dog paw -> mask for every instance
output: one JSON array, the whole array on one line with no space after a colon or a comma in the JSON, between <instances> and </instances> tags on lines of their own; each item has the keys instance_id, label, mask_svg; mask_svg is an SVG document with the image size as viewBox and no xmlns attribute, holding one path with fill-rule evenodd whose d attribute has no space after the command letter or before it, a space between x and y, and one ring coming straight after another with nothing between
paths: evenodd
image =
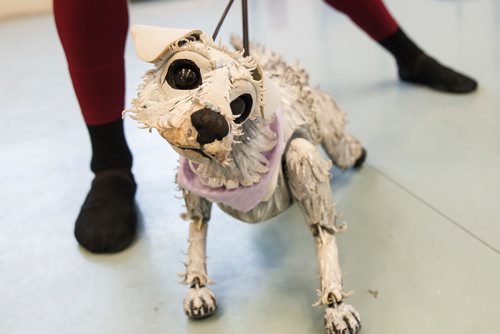
<instances>
[{"instance_id":1,"label":"dog paw","mask_svg":"<svg viewBox=\"0 0 500 334\"><path fill-rule=\"evenodd\" d=\"M365 148L362 148L362 151L360 155L355 161L355 162L353 166L354 169L358 169L362 167L365 161L367 156L367 152Z\"/></svg>"},{"instance_id":2,"label":"dog paw","mask_svg":"<svg viewBox=\"0 0 500 334\"><path fill-rule=\"evenodd\" d=\"M184 310L186 314L191 318L196 319L201 319L209 316L213 314L217 307L215 296L209 288L205 287L194 287L189 289L187 294L184 300Z\"/></svg>"},{"instance_id":3,"label":"dog paw","mask_svg":"<svg viewBox=\"0 0 500 334\"><path fill-rule=\"evenodd\" d=\"M350 305L343 303L341 303L334 306L330 306L326 308L324 317L325 325L325 334L356 334L360 332L361 326L359 313Z\"/></svg>"}]
</instances>

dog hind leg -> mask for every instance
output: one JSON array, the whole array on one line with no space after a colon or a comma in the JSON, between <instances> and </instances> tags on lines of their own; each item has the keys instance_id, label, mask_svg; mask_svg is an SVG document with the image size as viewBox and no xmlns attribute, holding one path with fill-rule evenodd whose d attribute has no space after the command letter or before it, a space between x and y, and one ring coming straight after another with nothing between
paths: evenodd
<instances>
[{"instance_id":1,"label":"dog hind leg","mask_svg":"<svg viewBox=\"0 0 500 334\"><path fill-rule=\"evenodd\" d=\"M208 225L208 220L210 219L211 203L207 200L194 194L184 190L184 197L188 211L183 217L190 220L189 235L188 257L186 265L186 271L182 276L182 283L190 286L187 294L184 300L184 311L190 318L199 319L207 317L214 313L217 307L216 299L214 293L206 286L211 283L207 275L206 264L206 240Z\"/></svg>"},{"instance_id":2,"label":"dog hind leg","mask_svg":"<svg viewBox=\"0 0 500 334\"><path fill-rule=\"evenodd\" d=\"M331 167L331 162L323 158L315 146L305 139L297 138L290 143L286 156L286 164L288 181L292 194L297 201L303 212L307 223L310 228L315 239L320 282L320 298L317 304L325 306L325 329L328 334L339 333L353 334L358 332L360 328L360 317L356 310L350 305L344 303L345 294L342 288L342 280L335 234L342 230L335 222L336 214L335 203L332 198L329 174Z\"/></svg>"},{"instance_id":3,"label":"dog hind leg","mask_svg":"<svg viewBox=\"0 0 500 334\"><path fill-rule=\"evenodd\" d=\"M344 112L338 108L336 104L328 94L317 89L312 91L314 98L314 102L313 106L318 122L319 129L322 139L321 143L325 150L337 167L344 169L355 167L360 167L363 163L366 157L366 151L362 146L360 142L346 131L346 117Z\"/></svg>"}]
</instances>

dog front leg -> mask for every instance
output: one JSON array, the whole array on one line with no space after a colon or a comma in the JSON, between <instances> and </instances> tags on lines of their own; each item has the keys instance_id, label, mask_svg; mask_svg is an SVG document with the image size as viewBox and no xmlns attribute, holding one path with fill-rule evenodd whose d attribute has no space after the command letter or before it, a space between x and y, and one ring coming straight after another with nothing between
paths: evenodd
<instances>
[{"instance_id":1,"label":"dog front leg","mask_svg":"<svg viewBox=\"0 0 500 334\"><path fill-rule=\"evenodd\" d=\"M342 279L335 236L342 228L335 224L336 211L331 192L329 173L331 166L331 162L323 158L313 144L302 138L296 138L290 144L286 156L286 162L288 181L292 194L297 201L303 212L307 223L315 237L319 275L321 287L319 291L320 298L316 305L325 305L325 329L328 334L339 333L351 334L358 333L360 329L360 317L356 310L350 305L344 303L345 294L342 288Z\"/></svg>"},{"instance_id":2,"label":"dog front leg","mask_svg":"<svg viewBox=\"0 0 500 334\"><path fill-rule=\"evenodd\" d=\"M188 252L186 267L186 271L182 276L182 283L190 286L187 294L184 300L184 311L189 317L197 319L208 317L215 312L217 305L215 297L213 293L207 286L211 282L207 275L206 264L206 240L208 225L208 221L210 218L211 202L199 196L184 190L184 198L186 203L187 211L183 218L191 220L189 229Z\"/></svg>"}]
</instances>

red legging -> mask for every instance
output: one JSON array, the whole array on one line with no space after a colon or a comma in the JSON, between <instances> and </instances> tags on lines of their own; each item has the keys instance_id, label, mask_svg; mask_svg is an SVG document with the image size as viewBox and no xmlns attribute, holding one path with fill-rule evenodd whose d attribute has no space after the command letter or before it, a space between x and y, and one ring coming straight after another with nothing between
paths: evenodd
<instances>
[{"instance_id":1,"label":"red legging","mask_svg":"<svg viewBox=\"0 0 500 334\"><path fill-rule=\"evenodd\" d=\"M345 14L359 27L367 33L374 40L379 41L393 34L398 28L398 24L385 6L382 0L325 0L326 3Z\"/></svg>"},{"instance_id":2,"label":"red legging","mask_svg":"<svg viewBox=\"0 0 500 334\"><path fill-rule=\"evenodd\" d=\"M53 3L56 25L66 56L73 85L86 124L97 125L108 123L119 119L124 108L125 87L124 50L128 27L128 13L127 0L54 0Z\"/></svg>"},{"instance_id":3,"label":"red legging","mask_svg":"<svg viewBox=\"0 0 500 334\"><path fill-rule=\"evenodd\" d=\"M54 9L55 19L60 38L65 52L74 89L78 99L85 122L90 125L99 125L118 120L124 107L125 81L124 60L123 56L128 26L128 15L127 0L54 0ZM392 34L398 29L398 25L381 0L325 0L329 5L346 14L361 28L373 38L378 41Z\"/></svg>"}]
</instances>

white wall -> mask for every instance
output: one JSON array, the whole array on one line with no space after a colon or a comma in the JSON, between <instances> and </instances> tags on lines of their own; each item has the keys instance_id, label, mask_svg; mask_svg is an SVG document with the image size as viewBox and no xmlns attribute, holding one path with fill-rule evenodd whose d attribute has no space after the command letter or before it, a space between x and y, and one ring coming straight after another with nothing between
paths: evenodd
<instances>
[{"instance_id":1,"label":"white wall","mask_svg":"<svg viewBox=\"0 0 500 334\"><path fill-rule=\"evenodd\" d=\"M0 0L0 19L9 18L20 16L36 14L44 13L50 11L52 7L52 0Z\"/></svg>"}]
</instances>

